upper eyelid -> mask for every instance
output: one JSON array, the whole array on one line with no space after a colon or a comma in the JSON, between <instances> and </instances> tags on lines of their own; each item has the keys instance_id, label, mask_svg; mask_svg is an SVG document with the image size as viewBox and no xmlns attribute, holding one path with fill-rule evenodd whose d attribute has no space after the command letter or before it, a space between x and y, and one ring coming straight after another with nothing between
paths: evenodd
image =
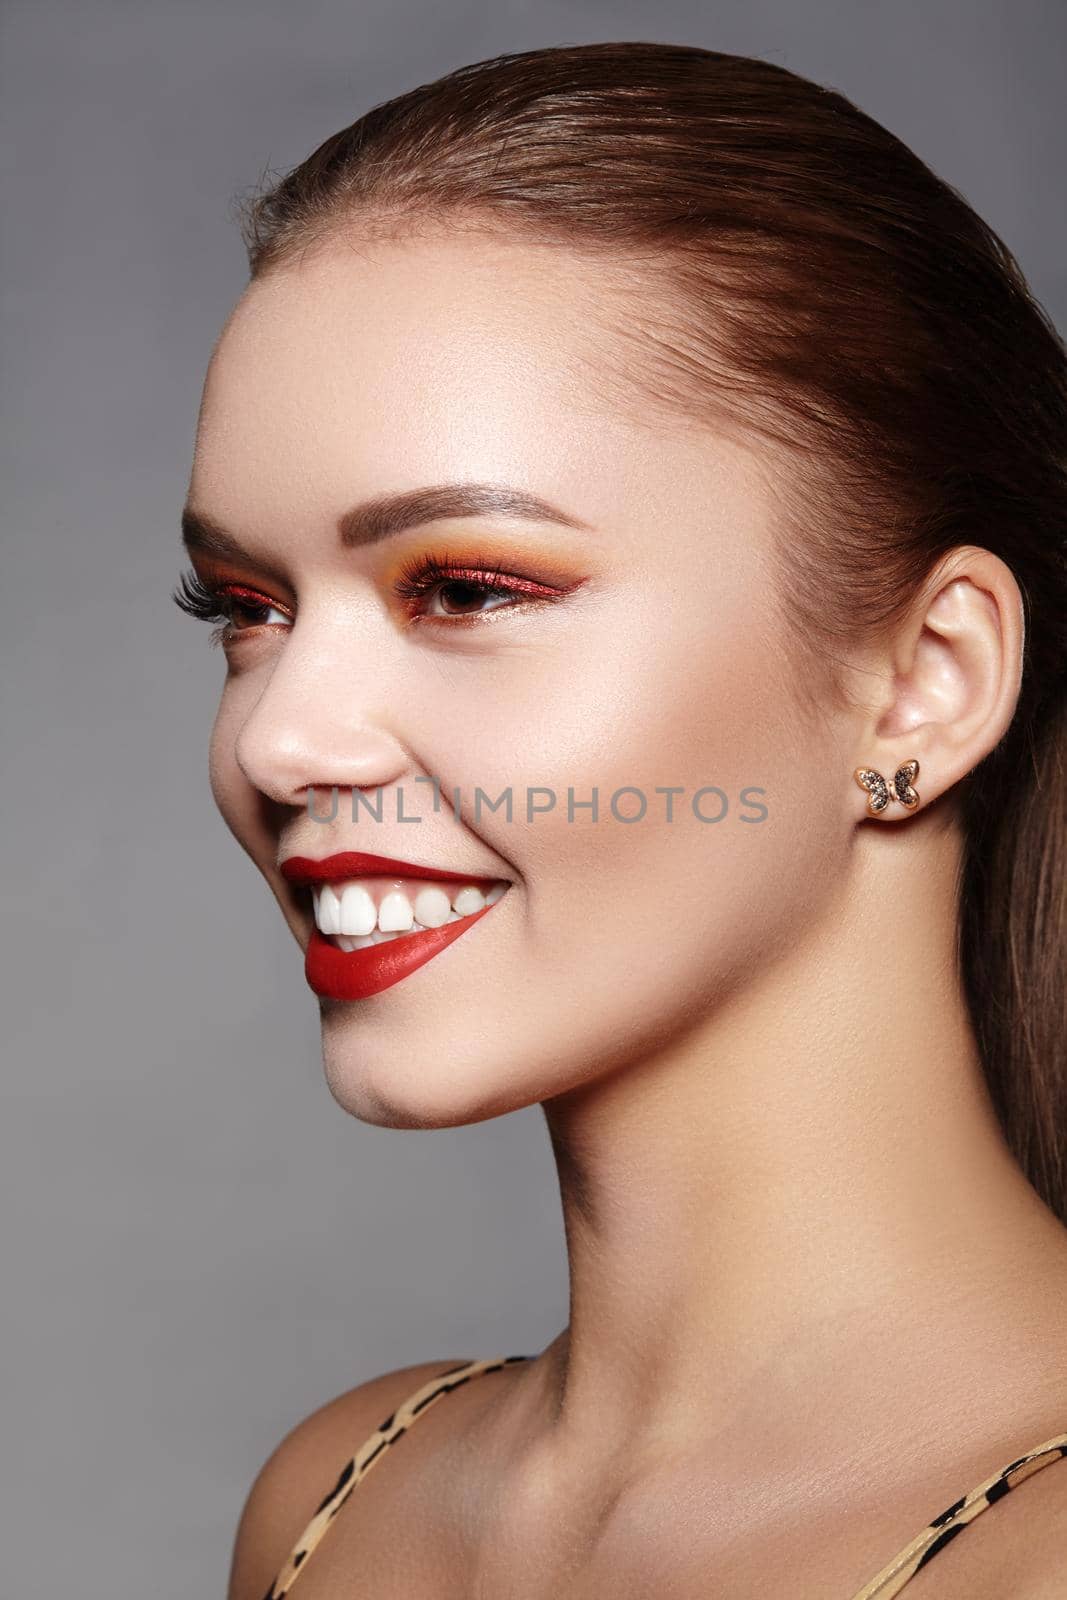
<instances>
[{"instance_id":1,"label":"upper eyelid","mask_svg":"<svg viewBox=\"0 0 1067 1600\"><path fill-rule=\"evenodd\" d=\"M234 582L224 582L208 586L218 597L240 600L261 601L278 609L291 610L285 603L276 599L264 591L253 586Z\"/></svg>"},{"instance_id":2,"label":"upper eyelid","mask_svg":"<svg viewBox=\"0 0 1067 1600\"><path fill-rule=\"evenodd\" d=\"M291 624L295 621L294 614L289 607L249 585L223 582L214 584L206 582L204 586L215 599L221 621L233 625L233 618L228 609L230 605L254 608L258 606L281 611ZM242 628L236 627L230 637L231 642L261 626L276 627L277 623L261 622Z\"/></svg>"},{"instance_id":3,"label":"upper eyelid","mask_svg":"<svg viewBox=\"0 0 1067 1600\"><path fill-rule=\"evenodd\" d=\"M506 578L539 584L544 587L565 590L578 586L584 579L575 580L556 571L540 577L529 572L511 570L510 559L516 559L521 567L525 560L537 565L537 559L532 552L481 552L456 554L445 546L445 552L431 548L422 552L422 563L416 554L401 570L424 564L431 565L437 564L441 555L445 555L444 565L470 573L484 574L487 579ZM193 572L202 584L210 588L226 587L232 584L246 588L274 601L269 590L261 587L257 579L248 580L224 575L215 576L212 570L219 558L201 554L194 549L188 552L188 560ZM371 582L379 582L385 574L372 572L367 575ZM256 566L254 559L249 559L249 571ZM548 564L551 570L555 563L550 555ZM270 573L268 583L276 577ZM280 586L286 587L284 578Z\"/></svg>"}]
</instances>

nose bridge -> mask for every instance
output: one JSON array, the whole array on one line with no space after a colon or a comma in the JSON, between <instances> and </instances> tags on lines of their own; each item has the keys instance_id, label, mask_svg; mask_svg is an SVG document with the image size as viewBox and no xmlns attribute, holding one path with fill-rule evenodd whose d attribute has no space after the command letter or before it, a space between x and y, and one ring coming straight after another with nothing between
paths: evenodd
<instances>
[{"instance_id":1,"label":"nose bridge","mask_svg":"<svg viewBox=\"0 0 1067 1600\"><path fill-rule=\"evenodd\" d=\"M359 661L337 659L336 652L299 652L294 635L285 644L262 691L245 718L236 739L235 756L241 769L256 788L281 804L303 805L309 788L371 788L396 782L409 764L406 752L381 710L386 695L381 675L370 668L371 651L361 651Z\"/></svg>"}]
</instances>

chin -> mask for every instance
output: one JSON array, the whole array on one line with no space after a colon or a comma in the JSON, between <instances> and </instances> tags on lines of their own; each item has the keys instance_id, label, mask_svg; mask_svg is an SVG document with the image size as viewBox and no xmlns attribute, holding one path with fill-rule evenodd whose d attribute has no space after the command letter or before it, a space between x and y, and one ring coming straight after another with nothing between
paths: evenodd
<instances>
[{"instance_id":1,"label":"chin","mask_svg":"<svg viewBox=\"0 0 1067 1600\"><path fill-rule=\"evenodd\" d=\"M369 1023L365 1012L356 1018L346 1004L322 1000L321 1007L323 1060L328 1088L335 1101L355 1118L373 1125L400 1129L452 1127L477 1123L537 1102L554 1091L543 1082L516 1084L498 1047L486 1038L463 1041L457 1049L442 1045L439 1034L416 1047L401 1043L397 1034L383 1027L379 1034Z\"/></svg>"}]
</instances>

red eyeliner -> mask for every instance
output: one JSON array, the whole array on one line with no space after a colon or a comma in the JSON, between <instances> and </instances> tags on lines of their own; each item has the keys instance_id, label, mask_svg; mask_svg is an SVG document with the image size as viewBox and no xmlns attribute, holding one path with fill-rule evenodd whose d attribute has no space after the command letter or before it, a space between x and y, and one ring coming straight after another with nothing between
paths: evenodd
<instances>
[{"instance_id":1,"label":"red eyeliner","mask_svg":"<svg viewBox=\"0 0 1067 1600\"><path fill-rule=\"evenodd\" d=\"M215 586L215 592L221 596L247 600L254 604L259 604L283 611L289 614L286 608L261 592L236 583L223 583Z\"/></svg>"},{"instance_id":2,"label":"red eyeliner","mask_svg":"<svg viewBox=\"0 0 1067 1600\"><path fill-rule=\"evenodd\" d=\"M539 581L500 569L494 558L480 552L463 557L446 551L423 551L409 558L401 565L392 585L394 593L406 604L419 601L442 586L465 583L498 597L551 601L562 598L584 580L565 580L560 583ZM486 613L455 613L458 619Z\"/></svg>"},{"instance_id":3,"label":"red eyeliner","mask_svg":"<svg viewBox=\"0 0 1067 1600\"><path fill-rule=\"evenodd\" d=\"M549 596L559 592L551 587L513 575L475 568L448 568L441 569L440 576L436 581L447 581L466 582L492 589L501 588L526 593Z\"/></svg>"}]
</instances>

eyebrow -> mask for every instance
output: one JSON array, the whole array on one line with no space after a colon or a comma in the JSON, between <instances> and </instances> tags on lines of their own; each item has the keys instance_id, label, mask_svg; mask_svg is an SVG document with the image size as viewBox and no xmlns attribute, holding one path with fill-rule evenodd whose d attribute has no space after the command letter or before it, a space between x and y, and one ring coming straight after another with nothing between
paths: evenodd
<instances>
[{"instance_id":1,"label":"eyebrow","mask_svg":"<svg viewBox=\"0 0 1067 1600\"><path fill-rule=\"evenodd\" d=\"M341 548L363 547L432 521L470 516L501 516L515 519L547 521L589 532L592 525L527 491L506 486L468 482L457 482L383 495L364 501L342 514L336 522ZM182 540L189 551L265 564L244 550L237 539L206 514L186 504L181 513Z\"/></svg>"}]
</instances>

